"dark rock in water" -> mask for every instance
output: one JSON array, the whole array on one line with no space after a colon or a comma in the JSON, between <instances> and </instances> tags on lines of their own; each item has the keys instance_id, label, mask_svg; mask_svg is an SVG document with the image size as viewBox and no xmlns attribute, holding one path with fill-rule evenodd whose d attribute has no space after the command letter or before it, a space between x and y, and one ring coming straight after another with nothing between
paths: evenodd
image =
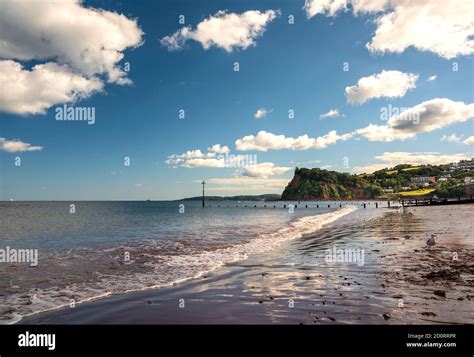
<instances>
[{"instance_id":1,"label":"dark rock in water","mask_svg":"<svg viewBox=\"0 0 474 357\"><path fill-rule=\"evenodd\" d=\"M465 299L462 297L460 297L456 300L462 301Z\"/></svg>"},{"instance_id":2,"label":"dark rock in water","mask_svg":"<svg viewBox=\"0 0 474 357\"><path fill-rule=\"evenodd\" d=\"M147 301L148 304L152 304L152 301L150 300Z\"/></svg>"},{"instance_id":3,"label":"dark rock in water","mask_svg":"<svg viewBox=\"0 0 474 357\"><path fill-rule=\"evenodd\" d=\"M383 317L386 321L390 319L391 318L391 314L387 313L385 313L384 312Z\"/></svg>"},{"instance_id":4,"label":"dark rock in water","mask_svg":"<svg viewBox=\"0 0 474 357\"><path fill-rule=\"evenodd\" d=\"M405 235L404 237L405 239L409 239L412 238L408 235Z\"/></svg>"},{"instance_id":5,"label":"dark rock in water","mask_svg":"<svg viewBox=\"0 0 474 357\"><path fill-rule=\"evenodd\" d=\"M263 301L261 300L259 300L259 304L263 304Z\"/></svg>"},{"instance_id":6,"label":"dark rock in water","mask_svg":"<svg viewBox=\"0 0 474 357\"><path fill-rule=\"evenodd\" d=\"M336 319L332 317L328 317L331 321L335 321Z\"/></svg>"},{"instance_id":7,"label":"dark rock in water","mask_svg":"<svg viewBox=\"0 0 474 357\"><path fill-rule=\"evenodd\" d=\"M437 316L435 313L431 312L422 312L421 315L426 316Z\"/></svg>"},{"instance_id":8,"label":"dark rock in water","mask_svg":"<svg viewBox=\"0 0 474 357\"><path fill-rule=\"evenodd\" d=\"M269 296L270 300L274 300L274 299L271 295L270 298Z\"/></svg>"},{"instance_id":9,"label":"dark rock in water","mask_svg":"<svg viewBox=\"0 0 474 357\"><path fill-rule=\"evenodd\" d=\"M438 296L442 297L446 297L446 292L442 290L435 290L433 293Z\"/></svg>"},{"instance_id":10,"label":"dark rock in water","mask_svg":"<svg viewBox=\"0 0 474 357\"><path fill-rule=\"evenodd\" d=\"M308 275L306 278L306 280L310 280L311 279Z\"/></svg>"}]
</instances>

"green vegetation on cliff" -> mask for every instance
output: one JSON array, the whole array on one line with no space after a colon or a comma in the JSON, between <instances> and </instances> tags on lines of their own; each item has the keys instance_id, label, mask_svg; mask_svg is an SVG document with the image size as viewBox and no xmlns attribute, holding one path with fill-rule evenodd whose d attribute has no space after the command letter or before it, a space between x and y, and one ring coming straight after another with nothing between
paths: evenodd
<instances>
[{"instance_id":1,"label":"green vegetation on cliff","mask_svg":"<svg viewBox=\"0 0 474 357\"><path fill-rule=\"evenodd\" d=\"M404 192L408 195L424 194L440 197L459 197L465 194L464 179L468 177L474 177L474 169L472 165L456 166L456 164L414 166L405 164L376 171L371 174L361 174L357 175L315 168L311 169L303 168L296 168L294 176L282 194L282 200L310 200L369 199L379 197L388 194L392 196L399 196ZM430 177L435 176L436 182L430 182L425 184L415 183L411 180L416 177Z\"/></svg>"},{"instance_id":2,"label":"green vegetation on cliff","mask_svg":"<svg viewBox=\"0 0 474 357\"><path fill-rule=\"evenodd\" d=\"M371 199L384 193L380 186L368 182L364 177L351 174L325 170L317 168L312 169L300 168L296 168L294 177L285 189L282 195L282 200L291 200L330 199Z\"/></svg>"}]
</instances>

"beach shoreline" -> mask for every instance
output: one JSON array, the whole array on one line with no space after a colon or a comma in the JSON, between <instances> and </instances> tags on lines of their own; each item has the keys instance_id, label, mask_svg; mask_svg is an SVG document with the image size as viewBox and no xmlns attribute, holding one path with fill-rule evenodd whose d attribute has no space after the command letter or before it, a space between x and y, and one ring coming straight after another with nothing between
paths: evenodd
<instances>
[{"instance_id":1,"label":"beach shoreline","mask_svg":"<svg viewBox=\"0 0 474 357\"><path fill-rule=\"evenodd\" d=\"M459 324L474 323L474 263L474 243L470 207L462 205L448 211L443 207L419 207L400 210L370 210L358 209L356 221L353 215L348 215L313 233L286 243L275 249L223 267L201 277L169 287L115 295L75 306L37 314L24 318L19 324L275 324ZM325 263L324 257L328 250L336 246L340 248L362 248L365 253L365 264ZM429 233L437 234L439 239L436 247L427 247L425 241Z\"/></svg>"}]
</instances>

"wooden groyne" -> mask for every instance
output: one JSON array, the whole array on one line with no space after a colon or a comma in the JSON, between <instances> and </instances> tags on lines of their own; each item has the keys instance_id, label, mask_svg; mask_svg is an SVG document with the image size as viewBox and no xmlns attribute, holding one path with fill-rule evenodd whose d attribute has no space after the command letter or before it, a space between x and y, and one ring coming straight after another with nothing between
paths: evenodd
<instances>
[{"instance_id":1,"label":"wooden groyne","mask_svg":"<svg viewBox=\"0 0 474 357\"><path fill-rule=\"evenodd\" d=\"M424 198L422 197L406 199L402 199L398 200L403 207L420 206L433 206L444 205L461 204L465 204L474 203L474 199L471 195L470 197L462 197L449 199L445 198Z\"/></svg>"}]
</instances>

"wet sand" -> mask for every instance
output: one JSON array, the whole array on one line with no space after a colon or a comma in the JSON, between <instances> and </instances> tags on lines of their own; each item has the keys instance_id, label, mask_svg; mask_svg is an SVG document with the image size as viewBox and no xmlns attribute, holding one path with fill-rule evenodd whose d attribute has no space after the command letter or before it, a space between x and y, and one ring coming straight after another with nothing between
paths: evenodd
<instances>
[{"instance_id":1,"label":"wet sand","mask_svg":"<svg viewBox=\"0 0 474 357\"><path fill-rule=\"evenodd\" d=\"M361 209L307 236L288 242L273 250L224 267L200 278L168 288L156 289L113 296L104 299L39 314L24 318L21 324L272 324L457 324L474 323L474 258L473 205L461 205L445 207L413 207L404 211L393 209ZM326 262L326 251L335 247L342 249L364 249L364 265L359 265L354 262ZM426 247L427 234L436 234L439 242L433 247Z\"/></svg>"}]
</instances>

